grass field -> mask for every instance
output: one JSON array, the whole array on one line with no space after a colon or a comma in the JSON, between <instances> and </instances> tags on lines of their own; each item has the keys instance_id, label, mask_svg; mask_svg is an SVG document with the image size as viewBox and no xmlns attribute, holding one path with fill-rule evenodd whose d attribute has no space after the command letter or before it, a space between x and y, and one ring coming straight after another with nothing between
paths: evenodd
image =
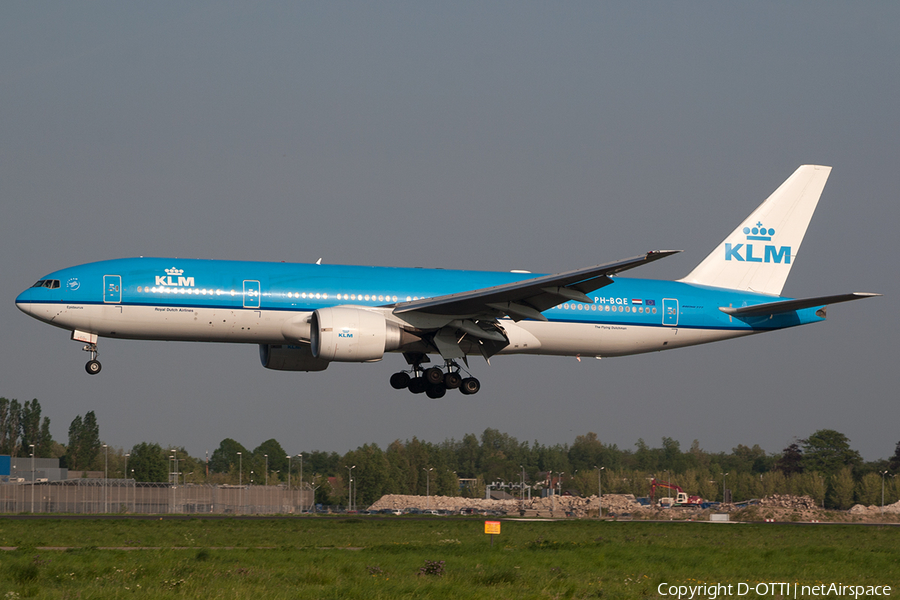
<instances>
[{"instance_id":1,"label":"grass field","mask_svg":"<svg viewBox=\"0 0 900 600\"><path fill-rule=\"evenodd\" d=\"M436 517L431 519L302 517L285 519L218 519L150 520L114 519L0 519L0 546L18 548L0 553L0 600L18 598L391 598L656 598L659 584L680 585L782 582L809 584L892 585L894 595L900 594L900 529L839 524L818 526L687 523L613 523L590 521L536 522L504 522L492 548L481 519ZM741 598L758 597L752 591Z\"/></svg>"}]
</instances>

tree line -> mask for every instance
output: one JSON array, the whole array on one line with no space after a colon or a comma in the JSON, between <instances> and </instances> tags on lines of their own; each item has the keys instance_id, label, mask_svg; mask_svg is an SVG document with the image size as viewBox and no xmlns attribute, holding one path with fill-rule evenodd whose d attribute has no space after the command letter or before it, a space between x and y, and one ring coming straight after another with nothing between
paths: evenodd
<instances>
[{"instance_id":1,"label":"tree line","mask_svg":"<svg viewBox=\"0 0 900 600\"><path fill-rule=\"evenodd\" d=\"M341 455L334 452L310 451L289 455L278 441L270 438L251 450L231 438L224 439L209 457L194 458L182 447L166 447L154 442L140 442L128 450L103 446L97 419L92 410L72 420L66 446L53 441L49 434L49 418L43 416L37 399L23 404L0 397L0 453L28 457L33 443L36 457L59 457L62 466L74 471L107 471L109 477L161 482L270 485L276 484L307 485L316 488L317 502L346 505L351 478L356 502L362 508L386 494L438 495L483 497L488 486L519 495L522 479L534 495L552 484L559 492L592 495L598 492L649 495L651 478L676 483L689 494L721 501L727 488L735 501L780 493L807 494L826 507L847 509L855 503L879 504L883 487L886 504L900 500L900 441L889 459L865 462L844 434L830 429L819 430L776 453L768 454L758 445L738 445L729 452L706 452L696 440L684 451L677 440L664 436L659 447L652 447L640 438L631 450L603 443L593 431L576 437L571 444L544 445L536 441L524 442L493 428L436 443L419 440L396 440L383 449L371 442Z\"/></svg>"}]
</instances>

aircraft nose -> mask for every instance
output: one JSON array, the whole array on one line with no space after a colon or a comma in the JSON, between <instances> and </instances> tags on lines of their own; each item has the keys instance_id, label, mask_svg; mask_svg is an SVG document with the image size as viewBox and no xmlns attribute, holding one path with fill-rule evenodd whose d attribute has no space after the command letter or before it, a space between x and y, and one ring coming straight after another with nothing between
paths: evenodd
<instances>
[{"instance_id":1,"label":"aircraft nose","mask_svg":"<svg viewBox=\"0 0 900 600\"><path fill-rule=\"evenodd\" d=\"M32 289L30 287L18 295L15 302L18 309L27 314L33 315L32 307L33 293Z\"/></svg>"}]
</instances>

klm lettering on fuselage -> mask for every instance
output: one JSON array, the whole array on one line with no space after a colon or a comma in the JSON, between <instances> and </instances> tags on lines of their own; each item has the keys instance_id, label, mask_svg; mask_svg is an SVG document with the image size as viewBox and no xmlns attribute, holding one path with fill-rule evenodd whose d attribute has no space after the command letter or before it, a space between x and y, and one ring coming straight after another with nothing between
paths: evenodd
<instances>
[{"instance_id":1,"label":"klm lettering on fuselage","mask_svg":"<svg viewBox=\"0 0 900 600\"><path fill-rule=\"evenodd\" d=\"M732 244L725 242L725 261L735 260L742 262L748 262L786 264L790 264L791 254L791 246L778 247L768 244L763 247L762 255L759 254L759 247L749 243ZM743 227L743 231L747 240L760 241L771 241L776 229L764 227L761 221L755 225ZM754 249L757 250L754 256Z\"/></svg>"},{"instance_id":2,"label":"klm lettering on fuselage","mask_svg":"<svg viewBox=\"0 0 900 600\"><path fill-rule=\"evenodd\" d=\"M184 277L183 275L184 271L175 268L165 270L166 274L165 276L155 276L155 285L160 286L185 287L195 287L195 282L194 277Z\"/></svg>"}]
</instances>

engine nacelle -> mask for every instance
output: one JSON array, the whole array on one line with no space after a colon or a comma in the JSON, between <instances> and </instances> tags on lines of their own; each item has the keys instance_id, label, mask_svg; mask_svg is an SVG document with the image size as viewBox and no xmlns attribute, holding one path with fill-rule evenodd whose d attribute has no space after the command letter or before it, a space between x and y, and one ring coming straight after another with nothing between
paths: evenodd
<instances>
[{"instance_id":1,"label":"engine nacelle","mask_svg":"<svg viewBox=\"0 0 900 600\"><path fill-rule=\"evenodd\" d=\"M380 312L349 306L339 306L315 310L311 318L310 325L311 352L313 356L324 361L355 362L376 361L382 359L385 352L398 349L401 343L401 331L399 327L387 321Z\"/></svg>"},{"instance_id":2,"label":"engine nacelle","mask_svg":"<svg viewBox=\"0 0 900 600\"><path fill-rule=\"evenodd\" d=\"M309 344L295 345L273 345L259 344L260 360L263 366L268 369L290 371L322 371L328 367L328 361L317 358L312 355Z\"/></svg>"}]
</instances>

